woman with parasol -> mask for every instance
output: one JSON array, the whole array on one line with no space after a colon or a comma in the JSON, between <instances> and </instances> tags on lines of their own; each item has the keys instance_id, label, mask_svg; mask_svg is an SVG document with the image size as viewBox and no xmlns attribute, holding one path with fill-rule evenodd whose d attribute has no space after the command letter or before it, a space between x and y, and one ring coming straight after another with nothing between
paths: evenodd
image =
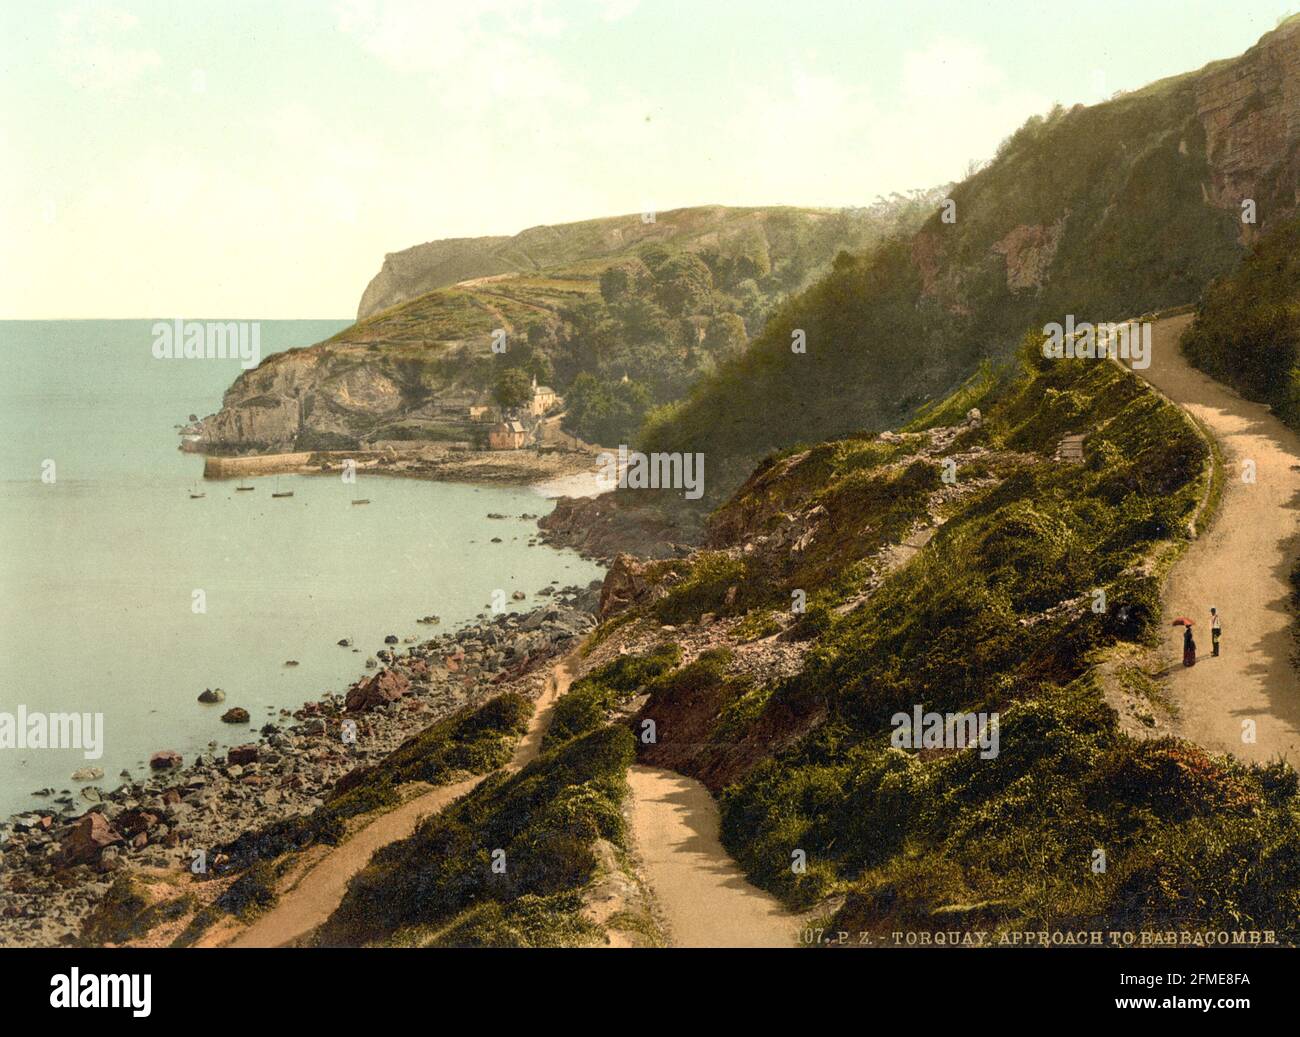
<instances>
[{"instance_id":1,"label":"woman with parasol","mask_svg":"<svg viewBox=\"0 0 1300 1037\"><path fill-rule=\"evenodd\" d=\"M1192 628L1195 622L1189 617L1179 617L1173 621L1172 626L1184 626L1183 649L1183 665L1188 668L1196 664L1196 645L1193 637Z\"/></svg>"}]
</instances>

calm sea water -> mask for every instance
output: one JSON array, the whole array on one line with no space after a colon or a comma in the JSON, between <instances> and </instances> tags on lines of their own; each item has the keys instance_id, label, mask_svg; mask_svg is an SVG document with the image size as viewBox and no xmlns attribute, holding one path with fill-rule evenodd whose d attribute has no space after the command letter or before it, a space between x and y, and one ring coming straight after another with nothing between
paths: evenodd
<instances>
[{"instance_id":1,"label":"calm sea water","mask_svg":"<svg viewBox=\"0 0 1300 1037\"><path fill-rule=\"evenodd\" d=\"M0 815L51 801L32 797L37 788L78 789L69 776L84 765L103 768L105 790L119 785L121 769L140 777L151 752L172 747L191 759L212 740L226 746L250 739L269 714L349 684L388 634L425 636L460 625L485 609L494 590L535 592L550 581L584 584L600 575L599 568L568 552L526 546L534 522L487 520L487 512L545 514L553 505L529 489L479 487L359 474L354 486L330 476L281 476L278 483L295 497L273 500L274 477L254 480L255 492L235 492L232 482L202 482L202 457L179 452L175 425L218 408L222 392L240 371L238 361L153 359L150 321L0 322L0 712L101 712L105 719L104 756L87 762L80 751L0 749ZM262 355L319 341L346 325L340 321L263 321ZM224 725L219 714L237 704L253 714L250 727ZM207 708L194 700L206 686L225 689L226 704ZM443 617L440 628L417 626L415 619L431 612ZM206 597L206 614L193 611L196 590ZM55 482L40 479L47 461L54 462ZM352 637L361 655L335 645ZM207 494L191 501L191 486Z\"/></svg>"}]
</instances>

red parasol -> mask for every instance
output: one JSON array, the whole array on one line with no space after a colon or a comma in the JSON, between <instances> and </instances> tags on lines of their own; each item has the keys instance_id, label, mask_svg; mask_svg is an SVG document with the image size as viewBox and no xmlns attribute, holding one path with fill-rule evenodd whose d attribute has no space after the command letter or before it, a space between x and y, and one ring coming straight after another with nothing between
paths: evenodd
<instances>
[{"instance_id":1,"label":"red parasol","mask_svg":"<svg viewBox=\"0 0 1300 1037\"><path fill-rule=\"evenodd\" d=\"M1188 617L1179 617L1172 621L1172 626L1183 626L1190 627L1194 626L1194 620Z\"/></svg>"}]
</instances>

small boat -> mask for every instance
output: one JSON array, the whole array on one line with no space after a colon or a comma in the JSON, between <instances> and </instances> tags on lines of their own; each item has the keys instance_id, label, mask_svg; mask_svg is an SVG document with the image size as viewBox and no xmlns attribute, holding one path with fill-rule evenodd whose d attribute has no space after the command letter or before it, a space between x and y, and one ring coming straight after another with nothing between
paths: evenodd
<instances>
[{"instance_id":1,"label":"small boat","mask_svg":"<svg viewBox=\"0 0 1300 1037\"><path fill-rule=\"evenodd\" d=\"M256 487L252 485L246 485L242 483L238 485L234 488L238 492L244 492L253 491Z\"/></svg>"},{"instance_id":2,"label":"small boat","mask_svg":"<svg viewBox=\"0 0 1300 1037\"><path fill-rule=\"evenodd\" d=\"M370 499L353 499L351 503L354 505L364 505L370 503Z\"/></svg>"},{"instance_id":3,"label":"small boat","mask_svg":"<svg viewBox=\"0 0 1300 1037\"><path fill-rule=\"evenodd\" d=\"M271 495L273 499L292 498L294 495L294 491L280 491L278 477L275 484L275 489Z\"/></svg>"},{"instance_id":4,"label":"small boat","mask_svg":"<svg viewBox=\"0 0 1300 1037\"><path fill-rule=\"evenodd\" d=\"M189 494L189 499L203 499L206 493L197 491L195 487L191 487Z\"/></svg>"}]
</instances>

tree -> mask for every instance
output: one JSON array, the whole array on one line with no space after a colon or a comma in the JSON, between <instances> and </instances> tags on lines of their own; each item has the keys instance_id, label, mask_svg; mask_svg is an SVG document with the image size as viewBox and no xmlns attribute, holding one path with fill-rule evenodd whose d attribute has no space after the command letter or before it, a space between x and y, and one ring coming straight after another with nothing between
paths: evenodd
<instances>
[{"instance_id":1,"label":"tree","mask_svg":"<svg viewBox=\"0 0 1300 1037\"><path fill-rule=\"evenodd\" d=\"M721 313L709 319L706 329L703 344L704 348L719 361L743 352L747 343L745 323L741 317L733 313Z\"/></svg>"},{"instance_id":2,"label":"tree","mask_svg":"<svg viewBox=\"0 0 1300 1037\"><path fill-rule=\"evenodd\" d=\"M609 446L629 443L639 428L650 406L650 394L644 385L634 381L602 381L587 373L582 373L574 380L566 395L565 429L588 441Z\"/></svg>"},{"instance_id":3,"label":"tree","mask_svg":"<svg viewBox=\"0 0 1300 1037\"><path fill-rule=\"evenodd\" d=\"M652 277L645 263L636 257L625 262L609 267L600 274L600 288L601 296L607 304L613 304L641 292L651 283Z\"/></svg>"},{"instance_id":4,"label":"tree","mask_svg":"<svg viewBox=\"0 0 1300 1037\"><path fill-rule=\"evenodd\" d=\"M503 368L497 376L493 391L496 402L505 410L517 409L530 402L532 396L531 379L525 371L517 368Z\"/></svg>"},{"instance_id":5,"label":"tree","mask_svg":"<svg viewBox=\"0 0 1300 1037\"><path fill-rule=\"evenodd\" d=\"M672 316L695 312L697 307L708 300L713 287L713 278L708 266L696 256L688 253L681 253L674 256L655 269L656 287L655 292L657 301Z\"/></svg>"}]
</instances>

